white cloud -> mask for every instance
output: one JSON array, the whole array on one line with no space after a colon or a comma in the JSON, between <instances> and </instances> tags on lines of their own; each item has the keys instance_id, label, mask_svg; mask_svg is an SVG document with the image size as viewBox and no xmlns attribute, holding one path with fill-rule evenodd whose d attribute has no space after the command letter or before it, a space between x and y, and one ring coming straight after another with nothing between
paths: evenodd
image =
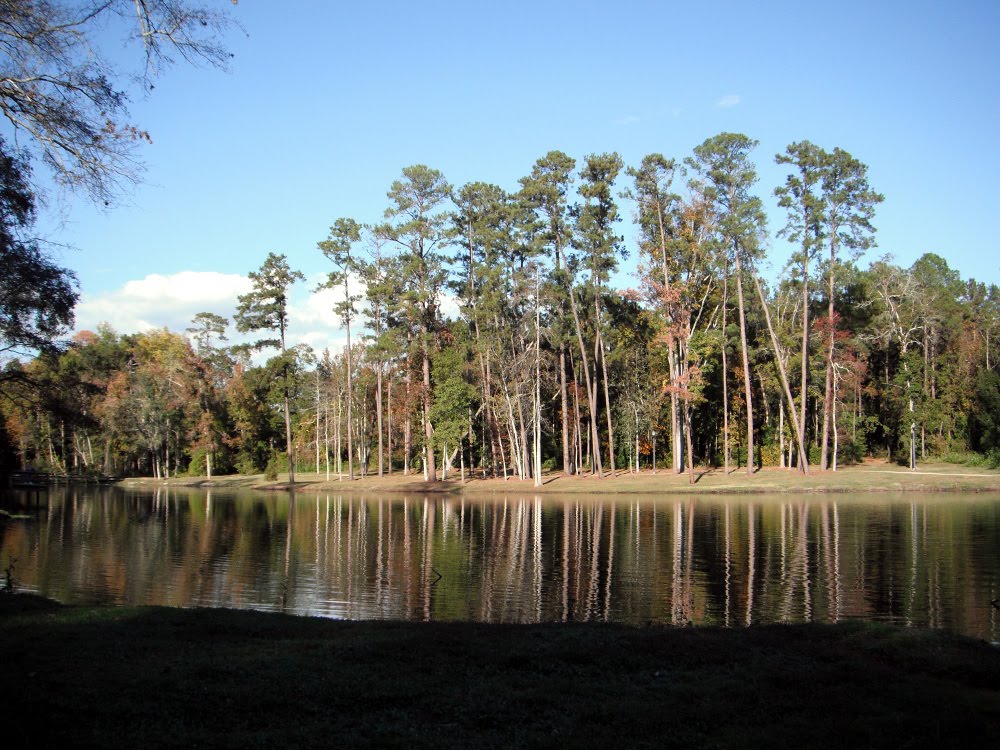
<instances>
[{"instance_id":1,"label":"white cloud","mask_svg":"<svg viewBox=\"0 0 1000 750\"><path fill-rule=\"evenodd\" d=\"M741 96L736 94L729 94L724 96L717 101L715 106L718 108L729 108L737 106L741 103Z\"/></svg>"},{"instance_id":2,"label":"white cloud","mask_svg":"<svg viewBox=\"0 0 1000 750\"><path fill-rule=\"evenodd\" d=\"M250 290L250 280L243 275L212 272L184 271L171 275L149 274L142 279L128 281L120 289L96 294L84 293L76 309L76 330L92 329L102 322L108 323L119 332L128 333L166 327L174 331L183 331L196 313L204 311L213 312L231 318L238 295Z\"/></svg>"},{"instance_id":3,"label":"white cloud","mask_svg":"<svg viewBox=\"0 0 1000 750\"><path fill-rule=\"evenodd\" d=\"M176 333L183 333L198 312L213 312L229 319L230 325L227 335L231 344L247 342L255 338L254 334L239 334L232 323L238 296L251 290L251 283L247 276L214 272L183 271L170 275L150 274L141 279L127 281L120 289L94 294L83 294L76 310L76 330L95 329L100 323L106 323L119 333L142 332L165 327ZM346 341L346 334L333 308L342 295L341 288L314 291L325 274L298 284L292 290L289 302L288 345L305 343L318 352L328 347L332 352L340 352ZM351 279L351 294L364 294L365 288L359 279ZM352 326L355 338L360 336L363 322L359 317L356 327ZM256 359L265 359L274 352L263 352Z\"/></svg>"},{"instance_id":4,"label":"white cloud","mask_svg":"<svg viewBox=\"0 0 1000 750\"><path fill-rule=\"evenodd\" d=\"M635 124L640 122L640 118L635 115L630 114L621 117L616 120L616 124L626 126Z\"/></svg>"},{"instance_id":5,"label":"white cloud","mask_svg":"<svg viewBox=\"0 0 1000 750\"><path fill-rule=\"evenodd\" d=\"M116 290L94 294L84 294L76 309L76 330L95 329L101 322L124 334L147 331L165 327L176 333L183 333L197 312L213 312L229 319L230 325L227 335L230 344L244 343L258 337L251 334L237 334L232 321L237 304L237 297L251 290L251 281L243 275L195 271L184 271L170 275L150 274L141 279L129 281ZM326 279L324 274L309 278L292 289L288 306L289 324L287 339L288 345L307 344L319 355L325 347L338 354L346 343L346 331L333 308L343 297L342 287L317 290L318 284ZM443 316L455 317L459 315L458 299L446 292L439 301ZM352 340L357 343L366 332L360 301L358 314L352 326ZM351 296L365 294L365 286L359 278L351 276L350 285ZM253 361L262 361L273 355L275 351L262 351Z\"/></svg>"}]
</instances>

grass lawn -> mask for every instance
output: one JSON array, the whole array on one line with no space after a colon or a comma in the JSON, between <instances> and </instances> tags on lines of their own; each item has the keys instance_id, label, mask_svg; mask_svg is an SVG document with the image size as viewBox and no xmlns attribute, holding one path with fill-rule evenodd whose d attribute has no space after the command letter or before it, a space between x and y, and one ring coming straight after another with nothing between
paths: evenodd
<instances>
[{"instance_id":1,"label":"grass lawn","mask_svg":"<svg viewBox=\"0 0 1000 750\"><path fill-rule=\"evenodd\" d=\"M743 629L632 627L590 624L513 626L452 623L392 623L348 622L224 610L64 607L27 595L0 595L0 676L4 682L3 731L6 746L189 747L606 747L1000 747L1000 648L946 633L857 624L759 627Z\"/></svg>"},{"instance_id":2,"label":"grass lawn","mask_svg":"<svg viewBox=\"0 0 1000 750\"><path fill-rule=\"evenodd\" d=\"M555 471L543 476L543 486L536 488L532 480L481 478L468 476L463 484L455 472L446 481L424 482L421 474L403 475L398 471L390 475L338 480L336 474L327 482L325 473L297 473L295 489L302 492L374 493L402 493L421 494L435 492L520 495L536 494L667 494L825 492L934 491L1000 492L1000 470L941 463L922 463L915 472L888 462L872 461L864 464L823 472L813 468L809 476L785 469L765 468L748 476L744 469L734 470L727 476L721 468L702 468L695 472L696 484L690 484L687 475L676 475L667 469L659 469L655 475L648 468L637 474L619 470L615 477L606 476L602 479L587 475L568 478ZM268 482L262 475L216 476L210 482L203 477L177 477L166 481L143 478L125 480L122 484L127 487L187 486L211 488L247 488L289 490L286 474L277 482Z\"/></svg>"}]
</instances>

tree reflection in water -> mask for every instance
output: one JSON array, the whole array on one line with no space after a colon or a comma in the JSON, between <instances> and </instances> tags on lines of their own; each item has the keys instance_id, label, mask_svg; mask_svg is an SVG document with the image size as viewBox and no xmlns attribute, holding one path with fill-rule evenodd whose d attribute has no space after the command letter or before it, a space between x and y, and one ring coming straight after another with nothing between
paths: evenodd
<instances>
[{"instance_id":1,"label":"tree reflection in water","mask_svg":"<svg viewBox=\"0 0 1000 750\"><path fill-rule=\"evenodd\" d=\"M439 496L376 499L353 496L207 492L161 489L152 493L72 487L51 494L34 521L0 526L0 555L16 557L22 586L63 601L252 608L353 619L457 619L495 622L598 621L747 625L770 622L836 621L851 617L944 628L997 641L997 610L989 605L1000 593L1000 504L995 497L971 495L716 497L509 497L500 499Z\"/></svg>"}]
</instances>

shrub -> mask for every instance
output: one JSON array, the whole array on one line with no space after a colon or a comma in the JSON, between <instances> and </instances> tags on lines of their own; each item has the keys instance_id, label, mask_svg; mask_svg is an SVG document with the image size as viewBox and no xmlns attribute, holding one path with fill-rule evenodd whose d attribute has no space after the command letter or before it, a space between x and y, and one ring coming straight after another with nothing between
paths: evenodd
<instances>
[{"instance_id":1,"label":"shrub","mask_svg":"<svg viewBox=\"0 0 1000 750\"><path fill-rule=\"evenodd\" d=\"M205 450L200 448L196 448L191 451L191 459L186 472L187 475L192 477L203 476L207 473L206 454Z\"/></svg>"},{"instance_id":2,"label":"shrub","mask_svg":"<svg viewBox=\"0 0 1000 750\"><path fill-rule=\"evenodd\" d=\"M279 473L284 473L288 471L288 464L286 455L283 453L273 453L269 459L264 474L266 480L273 481L277 479Z\"/></svg>"},{"instance_id":3,"label":"shrub","mask_svg":"<svg viewBox=\"0 0 1000 750\"><path fill-rule=\"evenodd\" d=\"M765 443L761 448L760 453L763 466L768 467L776 467L780 465L781 454L780 445L776 443Z\"/></svg>"},{"instance_id":4,"label":"shrub","mask_svg":"<svg viewBox=\"0 0 1000 750\"><path fill-rule=\"evenodd\" d=\"M250 475L259 473L260 469L258 465L254 462L253 456L248 453L241 451L236 459L235 466L237 473L244 475Z\"/></svg>"}]
</instances>

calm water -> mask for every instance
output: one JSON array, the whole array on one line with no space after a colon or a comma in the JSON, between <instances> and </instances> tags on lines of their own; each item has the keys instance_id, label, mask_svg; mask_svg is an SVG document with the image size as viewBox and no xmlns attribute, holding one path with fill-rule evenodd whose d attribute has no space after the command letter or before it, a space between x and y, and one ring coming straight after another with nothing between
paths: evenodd
<instances>
[{"instance_id":1,"label":"calm water","mask_svg":"<svg viewBox=\"0 0 1000 750\"><path fill-rule=\"evenodd\" d=\"M7 494L1 504L31 514L33 519L0 525L0 569L16 557L15 577L21 587L69 603L152 604L246 608L355 619L460 619L525 622L582 620L739 625L769 622L833 621L858 618L947 629L990 640L1000 640L1000 611L989 603L1000 596L1000 498L996 495L897 495L748 498L609 498L511 496L504 499L466 499L437 496L381 499L321 494L228 493L182 490L147 492L74 488L52 491L36 509L23 506L30 496Z\"/></svg>"}]
</instances>

